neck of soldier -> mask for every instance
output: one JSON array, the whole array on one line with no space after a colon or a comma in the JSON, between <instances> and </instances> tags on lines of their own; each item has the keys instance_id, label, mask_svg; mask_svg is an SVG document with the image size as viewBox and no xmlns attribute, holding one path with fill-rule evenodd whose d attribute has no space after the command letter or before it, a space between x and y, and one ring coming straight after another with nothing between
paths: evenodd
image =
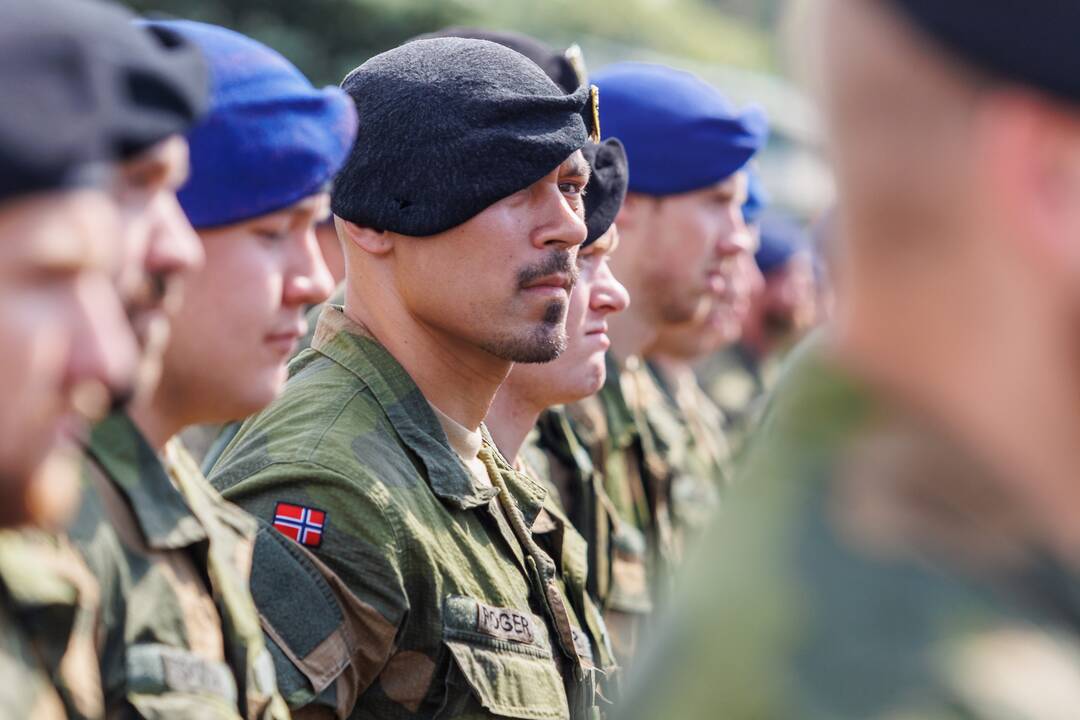
<instances>
[{"instance_id":1,"label":"neck of soldier","mask_svg":"<svg viewBox=\"0 0 1080 720\"><path fill-rule=\"evenodd\" d=\"M157 399L157 393L148 393L146 397L137 396L128 409L128 413L131 418L149 444L156 450L160 452L171 438L189 424L172 413L164 411Z\"/></svg>"},{"instance_id":2,"label":"neck of soldier","mask_svg":"<svg viewBox=\"0 0 1080 720\"><path fill-rule=\"evenodd\" d=\"M421 321L409 312L400 297L371 288L361 293L354 284L347 281L344 311L347 317L364 326L406 371L428 401L442 412L471 431L477 430L487 414L493 398L514 363L495 356L460 337L456 337Z\"/></svg>"},{"instance_id":3,"label":"neck of soldier","mask_svg":"<svg viewBox=\"0 0 1080 720\"><path fill-rule=\"evenodd\" d=\"M498 449L507 460L514 464L528 434L535 426L542 412L548 407L553 404L535 397L524 388L519 387L512 381L513 373L510 378L501 386L494 399L487 415L486 424Z\"/></svg>"},{"instance_id":4,"label":"neck of soldier","mask_svg":"<svg viewBox=\"0 0 1080 720\"><path fill-rule=\"evenodd\" d=\"M128 414L150 445L157 451L161 451L169 440L187 427L203 423L215 423L226 422L228 418L244 418L244 411L222 416L222 410L228 410L221 397L211 398L200 395L195 389L171 382L172 378L166 369L152 392L139 393L128 407Z\"/></svg>"},{"instance_id":5,"label":"neck of soldier","mask_svg":"<svg viewBox=\"0 0 1080 720\"><path fill-rule=\"evenodd\" d=\"M899 272L849 273L849 290L837 330L842 356L853 368L892 397L935 420L944 431L999 477L1036 538L1080 568L1080 487L1075 480L1080 461L1080 340L1077 336L1077 313L1068 289L1051 289L1037 272L1020 272L1016 260L995 258L992 253L972 251L963 254L951 244L934 245L932 257L886 258L887 265Z\"/></svg>"},{"instance_id":6,"label":"neck of soldier","mask_svg":"<svg viewBox=\"0 0 1080 720\"><path fill-rule=\"evenodd\" d=\"M641 355L655 340L658 334L657 327L645 313L645 308L632 301L625 311L610 314L607 319L608 333L611 342L610 351L620 368L629 357ZM640 296L631 294L632 299Z\"/></svg>"}]
</instances>

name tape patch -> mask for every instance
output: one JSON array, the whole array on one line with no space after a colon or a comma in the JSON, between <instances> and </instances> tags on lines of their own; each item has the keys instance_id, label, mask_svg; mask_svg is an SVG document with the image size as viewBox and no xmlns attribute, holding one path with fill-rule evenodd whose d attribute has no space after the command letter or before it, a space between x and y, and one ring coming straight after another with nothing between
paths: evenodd
<instances>
[{"instance_id":1,"label":"name tape patch","mask_svg":"<svg viewBox=\"0 0 1080 720\"><path fill-rule=\"evenodd\" d=\"M535 640L535 634L531 615L510 609L493 607L477 602L477 613L476 630L483 634L500 639L526 644L533 644Z\"/></svg>"}]
</instances>

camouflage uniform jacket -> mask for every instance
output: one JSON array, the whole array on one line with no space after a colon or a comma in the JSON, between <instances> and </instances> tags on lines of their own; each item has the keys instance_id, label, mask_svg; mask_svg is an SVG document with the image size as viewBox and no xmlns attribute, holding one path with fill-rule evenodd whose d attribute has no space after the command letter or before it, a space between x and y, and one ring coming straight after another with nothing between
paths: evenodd
<instances>
[{"instance_id":1,"label":"camouflage uniform jacket","mask_svg":"<svg viewBox=\"0 0 1080 720\"><path fill-rule=\"evenodd\" d=\"M657 444L671 468L670 501L675 544L680 558L696 543L719 506L720 492L728 483L730 452L723 427L723 414L701 389L691 367L657 363L646 365L654 384L645 390L651 395L641 398L642 409L657 439Z\"/></svg>"},{"instance_id":2,"label":"camouflage uniform jacket","mask_svg":"<svg viewBox=\"0 0 1080 720\"><path fill-rule=\"evenodd\" d=\"M548 492L541 510L531 528L537 543L556 562L560 584L580 624L575 629L579 654L587 658L587 663L600 671L601 689L606 699L614 700L618 691L618 670L611 639L601 612L588 589L590 550L587 542L576 529L564 510L558 490L551 481L551 466L548 454L536 444L540 434L534 430L527 439L519 454L519 469L537 483L547 488Z\"/></svg>"},{"instance_id":3,"label":"camouflage uniform jacket","mask_svg":"<svg viewBox=\"0 0 1080 720\"><path fill-rule=\"evenodd\" d=\"M605 580L598 569L598 599L603 609L616 646L616 654L624 666L634 653L643 620L653 609L655 602L667 593L670 571L677 558L669 502L671 467L637 399L658 391L639 359L630 357L621 370L609 353L606 384L596 395L566 407L574 433L588 451L593 465L602 474L604 493L614 512L609 548L597 547L595 553L608 556L609 576L604 593ZM581 528L582 534L591 540L605 536L602 526Z\"/></svg>"},{"instance_id":4,"label":"camouflage uniform jacket","mask_svg":"<svg viewBox=\"0 0 1080 720\"><path fill-rule=\"evenodd\" d=\"M254 519L223 500L210 486L175 438L165 448L163 463L127 416L116 412L93 429L87 453L83 502L71 535L101 585L102 611L97 638L108 717L233 718L268 720L288 717L288 709L277 692L272 660L264 644L258 616L251 597L249 581L256 524Z\"/></svg>"},{"instance_id":5,"label":"camouflage uniform jacket","mask_svg":"<svg viewBox=\"0 0 1080 720\"><path fill-rule=\"evenodd\" d=\"M602 474L595 470L589 452L575 434L565 408L561 406L545 410L526 440L520 455L534 469L547 485L552 495L551 499L587 545L587 575L586 588L595 603L602 605L603 599L609 597L611 582L611 552L613 531L620 523L619 515L605 491Z\"/></svg>"},{"instance_id":6,"label":"camouflage uniform jacket","mask_svg":"<svg viewBox=\"0 0 1080 720\"><path fill-rule=\"evenodd\" d=\"M781 363L779 354L761 361L747 347L737 344L716 353L701 364L698 371L702 387L722 413L725 433L733 451L738 451L758 420L766 401L766 396L779 375Z\"/></svg>"},{"instance_id":7,"label":"camouflage uniform jacket","mask_svg":"<svg viewBox=\"0 0 1080 720\"><path fill-rule=\"evenodd\" d=\"M54 537L39 529L0 531L0 678L0 717L13 720L94 719L103 717L104 705L94 641L93 626L98 604L97 584L80 558L62 537Z\"/></svg>"},{"instance_id":8,"label":"camouflage uniform jacket","mask_svg":"<svg viewBox=\"0 0 1080 720\"><path fill-rule=\"evenodd\" d=\"M308 547L344 584L354 598L345 638L358 638L363 655L351 657L349 685L357 698L345 711L354 718L510 717L542 719L596 717L598 700L594 683L574 645L572 610L557 587L555 563L536 544L528 530L542 509L546 489L511 469L488 442L481 451L492 485L479 484L453 451L427 400L393 357L337 307L325 308L311 348L290 364L291 377L281 398L245 425L214 468L211 480L230 498ZM256 571L281 583L256 581L256 600L279 639L280 655L308 674L310 688L286 688L293 707L335 688L331 682L335 664L313 656L332 632L309 612L312 601L267 554L268 566ZM341 661L352 651L338 644ZM340 697L330 699L341 714Z\"/></svg>"},{"instance_id":9,"label":"camouflage uniform jacket","mask_svg":"<svg viewBox=\"0 0 1080 720\"><path fill-rule=\"evenodd\" d=\"M797 718L809 720L939 720L1073 717L1080 705L1080 586L1064 565L1039 549L1004 485L926 423L883 401L817 356L801 357L781 384L709 538L708 552L696 557L658 645L639 667L641 675L619 717L625 720L677 717L688 720L714 718L719 706L729 718Z\"/></svg>"}]
</instances>

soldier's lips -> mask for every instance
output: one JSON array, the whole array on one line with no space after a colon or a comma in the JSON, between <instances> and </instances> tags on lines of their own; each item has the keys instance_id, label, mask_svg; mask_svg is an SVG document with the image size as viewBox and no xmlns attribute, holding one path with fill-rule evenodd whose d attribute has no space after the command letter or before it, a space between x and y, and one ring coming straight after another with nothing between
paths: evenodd
<instances>
[{"instance_id":1,"label":"soldier's lips","mask_svg":"<svg viewBox=\"0 0 1080 720\"><path fill-rule=\"evenodd\" d=\"M265 343L274 350L284 355L288 356L295 352L299 339L306 333L306 323L301 323L288 329L279 331L266 335L264 339Z\"/></svg>"},{"instance_id":2,"label":"soldier's lips","mask_svg":"<svg viewBox=\"0 0 1080 720\"><path fill-rule=\"evenodd\" d=\"M587 327L584 333L585 339L594 343L606 350L610 347L610 339L607 334L608 328L606 322Z\"/></svg>"},{"instance_id":3,"label":"soldier's lips","mask_svg":"<svg viewBox=\"0 0 1080 720\"><path fill-rule=\"evenodd\" d=\"M533 294L556 297L568 297L573 284L573 279L569 274L561 273L554 273L534 280L522 286L522 290Z\"/></svg>"}]
</instances>

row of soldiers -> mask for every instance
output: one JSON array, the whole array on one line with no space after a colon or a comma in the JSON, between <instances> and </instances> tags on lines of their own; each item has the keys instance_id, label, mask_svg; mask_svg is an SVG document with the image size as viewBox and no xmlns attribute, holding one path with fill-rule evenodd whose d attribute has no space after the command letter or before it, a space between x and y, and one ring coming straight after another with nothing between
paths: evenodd
<instances>
[{"instance_id":1,"label":"row of soldiers","mask_svg":"<svg viewBox=\"0 0 1080 720\"><path fill-rule=\"evenodd\" d=\"M96 0L13 0L0 8L3 96L15 99L0 126L5 182L0 229L4 242L4 378L10 400L3 422L6 527L0 540L5 717L475 717L600 718L608 714L649 617L670 592L673 570L710 515L729 470L721 413L698 386L691 363L738 338L762 281L742 209L750 209L747 168L768 132L760 110L736 110L717 90L692 75L655 65L623 63L587 79L579 50L557 52L523 35L453 28L403 44L360 65L336 88L317 89L285 58L259 42L221 27L188 21L144 21ZM335 294L315 228L333 229L343 277ZM196 427L221 429L201 467L180 436ZM772 244L784 263L794 247Z\"/></svg>"},{"instance_id":2,"label":"row of soldiers","mask_svg":"<svg viewBox=\"0 0 1080 720\"><path fill-rule=\"evenodd\" d=\"M762 113L736 109L710 84L663 66L620 62L586 78L577 56L459 28L409 42L364 62L336 88L318 90L274 50L223 28L185 21L137 22L116 7L80 0L10 0L0 8L0 82L15 101L0 121L3 383L9 400L1 417L6 525L0 544L5 712L14 717L694 717L927 718L1072 717L1080 703L1080 626L1075 587L1076 337L1080 163L1074 5L1047 0L1019 9L1005 0L829 0L820 12L822 96L838 174L835 323L794 354L732 474L720 410L704 396L690 365L738 338L755 278L755 240L745 223L749 164L766 139ZM328 204L345 265L337 301L313 231ZM177 436L188 426L241 420L199 466ZM307 331L306 309L319 305L308 347L286 365ZM87 434L75 418L98 419Z\"/></svg>"}]
</instances>

